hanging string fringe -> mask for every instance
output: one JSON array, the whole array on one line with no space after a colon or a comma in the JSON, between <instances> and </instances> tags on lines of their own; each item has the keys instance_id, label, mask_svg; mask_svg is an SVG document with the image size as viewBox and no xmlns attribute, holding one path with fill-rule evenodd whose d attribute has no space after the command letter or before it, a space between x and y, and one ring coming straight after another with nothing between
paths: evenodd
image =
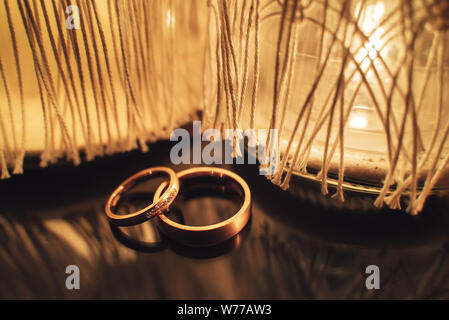
<instances>
[{"instance_id":1,"label":"hanging string fringe","mask_svg":"<svg viewBox=\"0 0 449 320\"><path fill-rule=\"evenodd\" d=\"M351 0L282 0L255 0L239 1L209 0L208 5L211 15L209 38L211 48L216 47L219 54L210 57L210 71L218 73L218 79L206 99L216 98L216 109L205 108L204 118L217 127L227 127L237 115L238 123L243 129L279 129L279 166L270 181L286 190L294 172L312 175L321 182L322 194L327 194L330 174L337 175L335 199L343 201L346 176L378 181L383 184L373 205L381 207L385 204L394 209L400 209L402 200L408 200L408 213L415 214L421 211L428 196L439 183L447 183L449 143L447 137L449 102L443 92L449 90L449 84L442 81L447 75L447 55L445 44L449 39L447 28L449 1L424 2L403 0L370 2ZM368 119L375 119L376 131L383 149L370 153L357 152L350 147L355 133L350 133L351 118L360 106L362 97L366 108L373 110ZM426 60L422 62L422 43L430 41L431 45ZM266 149L271 141L267 138ZM318 173L312 174L309 167Z\"/></svg>"},{"instance_id":2,"label":"hanging string fringe","mask_svg":"<svg viewBox=\"0 0 449 320\"><path fill-rule=\"evenodd\" d=\"M23 172L24 156L40 155L40 164L44 167L63 158L79 165L82 158L89 160L109 154L139 148L144 152L148 151L147 142L167 138L173 129L193 119L201 107L201 92L195 79L202 74L196 65L205 60L203 54L191 49L195 41L205 41L197 31L206 28L197 4L190 1L102 0L71 1L43 0L0 0L0 20L5 25L0 53L0 168L1 178L10 178L10 173L19 174ZM69 16L77 14L79 9L79 29L68 29L66 22L75 24L77 16L71 21ZM187 65L173 63L182 58L190 59Z\"/></svg>"}]
</instances>

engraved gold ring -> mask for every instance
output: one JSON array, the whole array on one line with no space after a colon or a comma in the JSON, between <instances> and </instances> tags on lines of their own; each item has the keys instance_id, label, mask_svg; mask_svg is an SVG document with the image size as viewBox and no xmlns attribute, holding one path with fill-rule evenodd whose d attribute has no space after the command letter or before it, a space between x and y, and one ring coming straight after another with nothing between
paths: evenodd
<instances>
[{"instance_id":1,"label":"engraved gold ring","mask_svg":"<svg viewBox=\"0 0 449 320\"><path fill-rule=\"evenodd\" d=\"M116 225L121 226L132 226L144 222L165 211L166 211L177 195L179 190L179 181L174 171L167 167L153 167L141 171L133 175L121 183L113 192L108 199L105 206L105 211L110 221ZM118 202L123 194L134 186L140 181L156 173L166 175L169 177L168 186L164 192L158 196L157 200L146 207L136 212L123 215L118 215L113 212L116 207ZM165 187L167 184L165 181Z\"/></svg>"}]
</instances>

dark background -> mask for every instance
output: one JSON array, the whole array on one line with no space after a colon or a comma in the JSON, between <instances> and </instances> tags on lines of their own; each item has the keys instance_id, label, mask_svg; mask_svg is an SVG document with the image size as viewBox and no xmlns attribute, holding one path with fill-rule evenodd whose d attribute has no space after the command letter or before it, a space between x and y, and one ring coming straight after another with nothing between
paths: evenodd
<instances>
[{"instance_id":1,"label":"dark background","mask_svg":"<svg viewBox=\"0 0 449 320\"><path fill-rule=\"evenodd\" d=\"M68 164L59 164L45 169L27 168L26 174L0 182L0 298L28 299L32 298L55 299L78 298L122 299L336 299L449 299L449 219L446 200L431 199L418 217L412 217L402 212L338 206L316 194L306 186L295 183L295 194L283 191L259 174L257 165L226 166L241 175L250 185L253 200L251 221L241 234L220 246L208 249L183 248L159 235L152 222L124 230L128 237L110 227L103 211L104 202L116 186L131 174L148 167L166 165L179 171L187 166L173 166L169 159L170 142L160 142L150 146L149 153L132 152L100 159L74 167ZM177 214L190 223L210 223L231 215L237 204L222 199L204 198L185 204ZM145 204L154 187L149 184L141 187L124 200L120 210L132 210ZM70 291L65 288L65 267L74 264L80 267L82 289ZM380 267L380 290L367 290L365 286L365 267L372 264Z\"/></svg>"}]
</instances>

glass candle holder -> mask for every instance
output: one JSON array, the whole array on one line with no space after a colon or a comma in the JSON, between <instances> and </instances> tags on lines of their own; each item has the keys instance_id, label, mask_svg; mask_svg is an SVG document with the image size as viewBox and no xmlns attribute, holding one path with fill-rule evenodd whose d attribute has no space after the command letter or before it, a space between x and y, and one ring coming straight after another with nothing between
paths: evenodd
<instances>
[{"instance_id":1,"label":"glass candle holder","mask_svg":"<svg viewBox=\"0 0 449 320\"><path fill-rule=\"evenodd\" d=\"M215 104L205 111L210 123L217 123L227 127L279 129L279 165L271 180L286 190L293 175L320 182L322 194L329 194L328 185L335 187L334 198L344 202L345 189L375 195L374 206L401 209L401 201L406 200L409 213L416 214L421 210L429 193L448 188L449 143L447 139L449 127L449 102L447 77L449 58L448 47L448 1L356 0L265 1L255 0L242 3L225 4L221 1L211 1L210 10L214 18L209 27L218 35L211 38L211 48L218 48L211 60L212 75L221 69L224 74L217 84L221 95L211 95L217 99L217 110L228 110L214 113Z\"/></svg>"},{"instance_id":2,"label":"glass candle holder","mask_svg":"<svg viewBox=\"0 0 449 320\"><path fill-rule=\"evenodd\" d=\"M0 150L1 178L7 178L12 173L21 173L25 155L33 157L40 156L40 165L44 166L64 159L79 164L81 157L89 160L108 154L139 148L144 151L148 149L146 143L159 139L168 138L172 130L195 119L201 107L202 85L201 77L204 58L202 47L195 44L203 43L206 35L205 16L207 8L203 1L148 1L144 0L130 1L117 0L73 1L46 0L42 1L19 1L5 0L0 5L0 39L2 44L0 51Z\"/></svg>"}]
</instances>

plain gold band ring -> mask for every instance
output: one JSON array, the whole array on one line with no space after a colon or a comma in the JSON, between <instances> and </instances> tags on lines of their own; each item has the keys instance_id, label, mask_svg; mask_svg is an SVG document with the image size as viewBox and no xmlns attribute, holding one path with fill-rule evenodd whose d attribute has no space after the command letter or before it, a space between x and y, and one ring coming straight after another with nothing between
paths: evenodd
<instances>
[{"instance_id":1,"label":"plain gold band ring","mask_svg":"<svg viewBox=\"0 0 449 320\"><path fill-rule=\"evenodd\" d=\"M231 187L241 194L243 204L236 214L226 220L216 224L204 226L189 226L177 223L171 220L162 213L158 214L158 225L163 233L168 237L180 243L196 246L204 246L217 244L231 238L240 232L245 226L249 220L251 212L251 195L249 187L245 181L238 175L228 170L214 167L198 167L178 172L176 175L181 182L194 178L201 177L216 177L222 180L227 179ZM166 183L162 183L155 192L154 199L155 203L160 198L162 192L166 186Z\"/></svg>"}]
</instances>

